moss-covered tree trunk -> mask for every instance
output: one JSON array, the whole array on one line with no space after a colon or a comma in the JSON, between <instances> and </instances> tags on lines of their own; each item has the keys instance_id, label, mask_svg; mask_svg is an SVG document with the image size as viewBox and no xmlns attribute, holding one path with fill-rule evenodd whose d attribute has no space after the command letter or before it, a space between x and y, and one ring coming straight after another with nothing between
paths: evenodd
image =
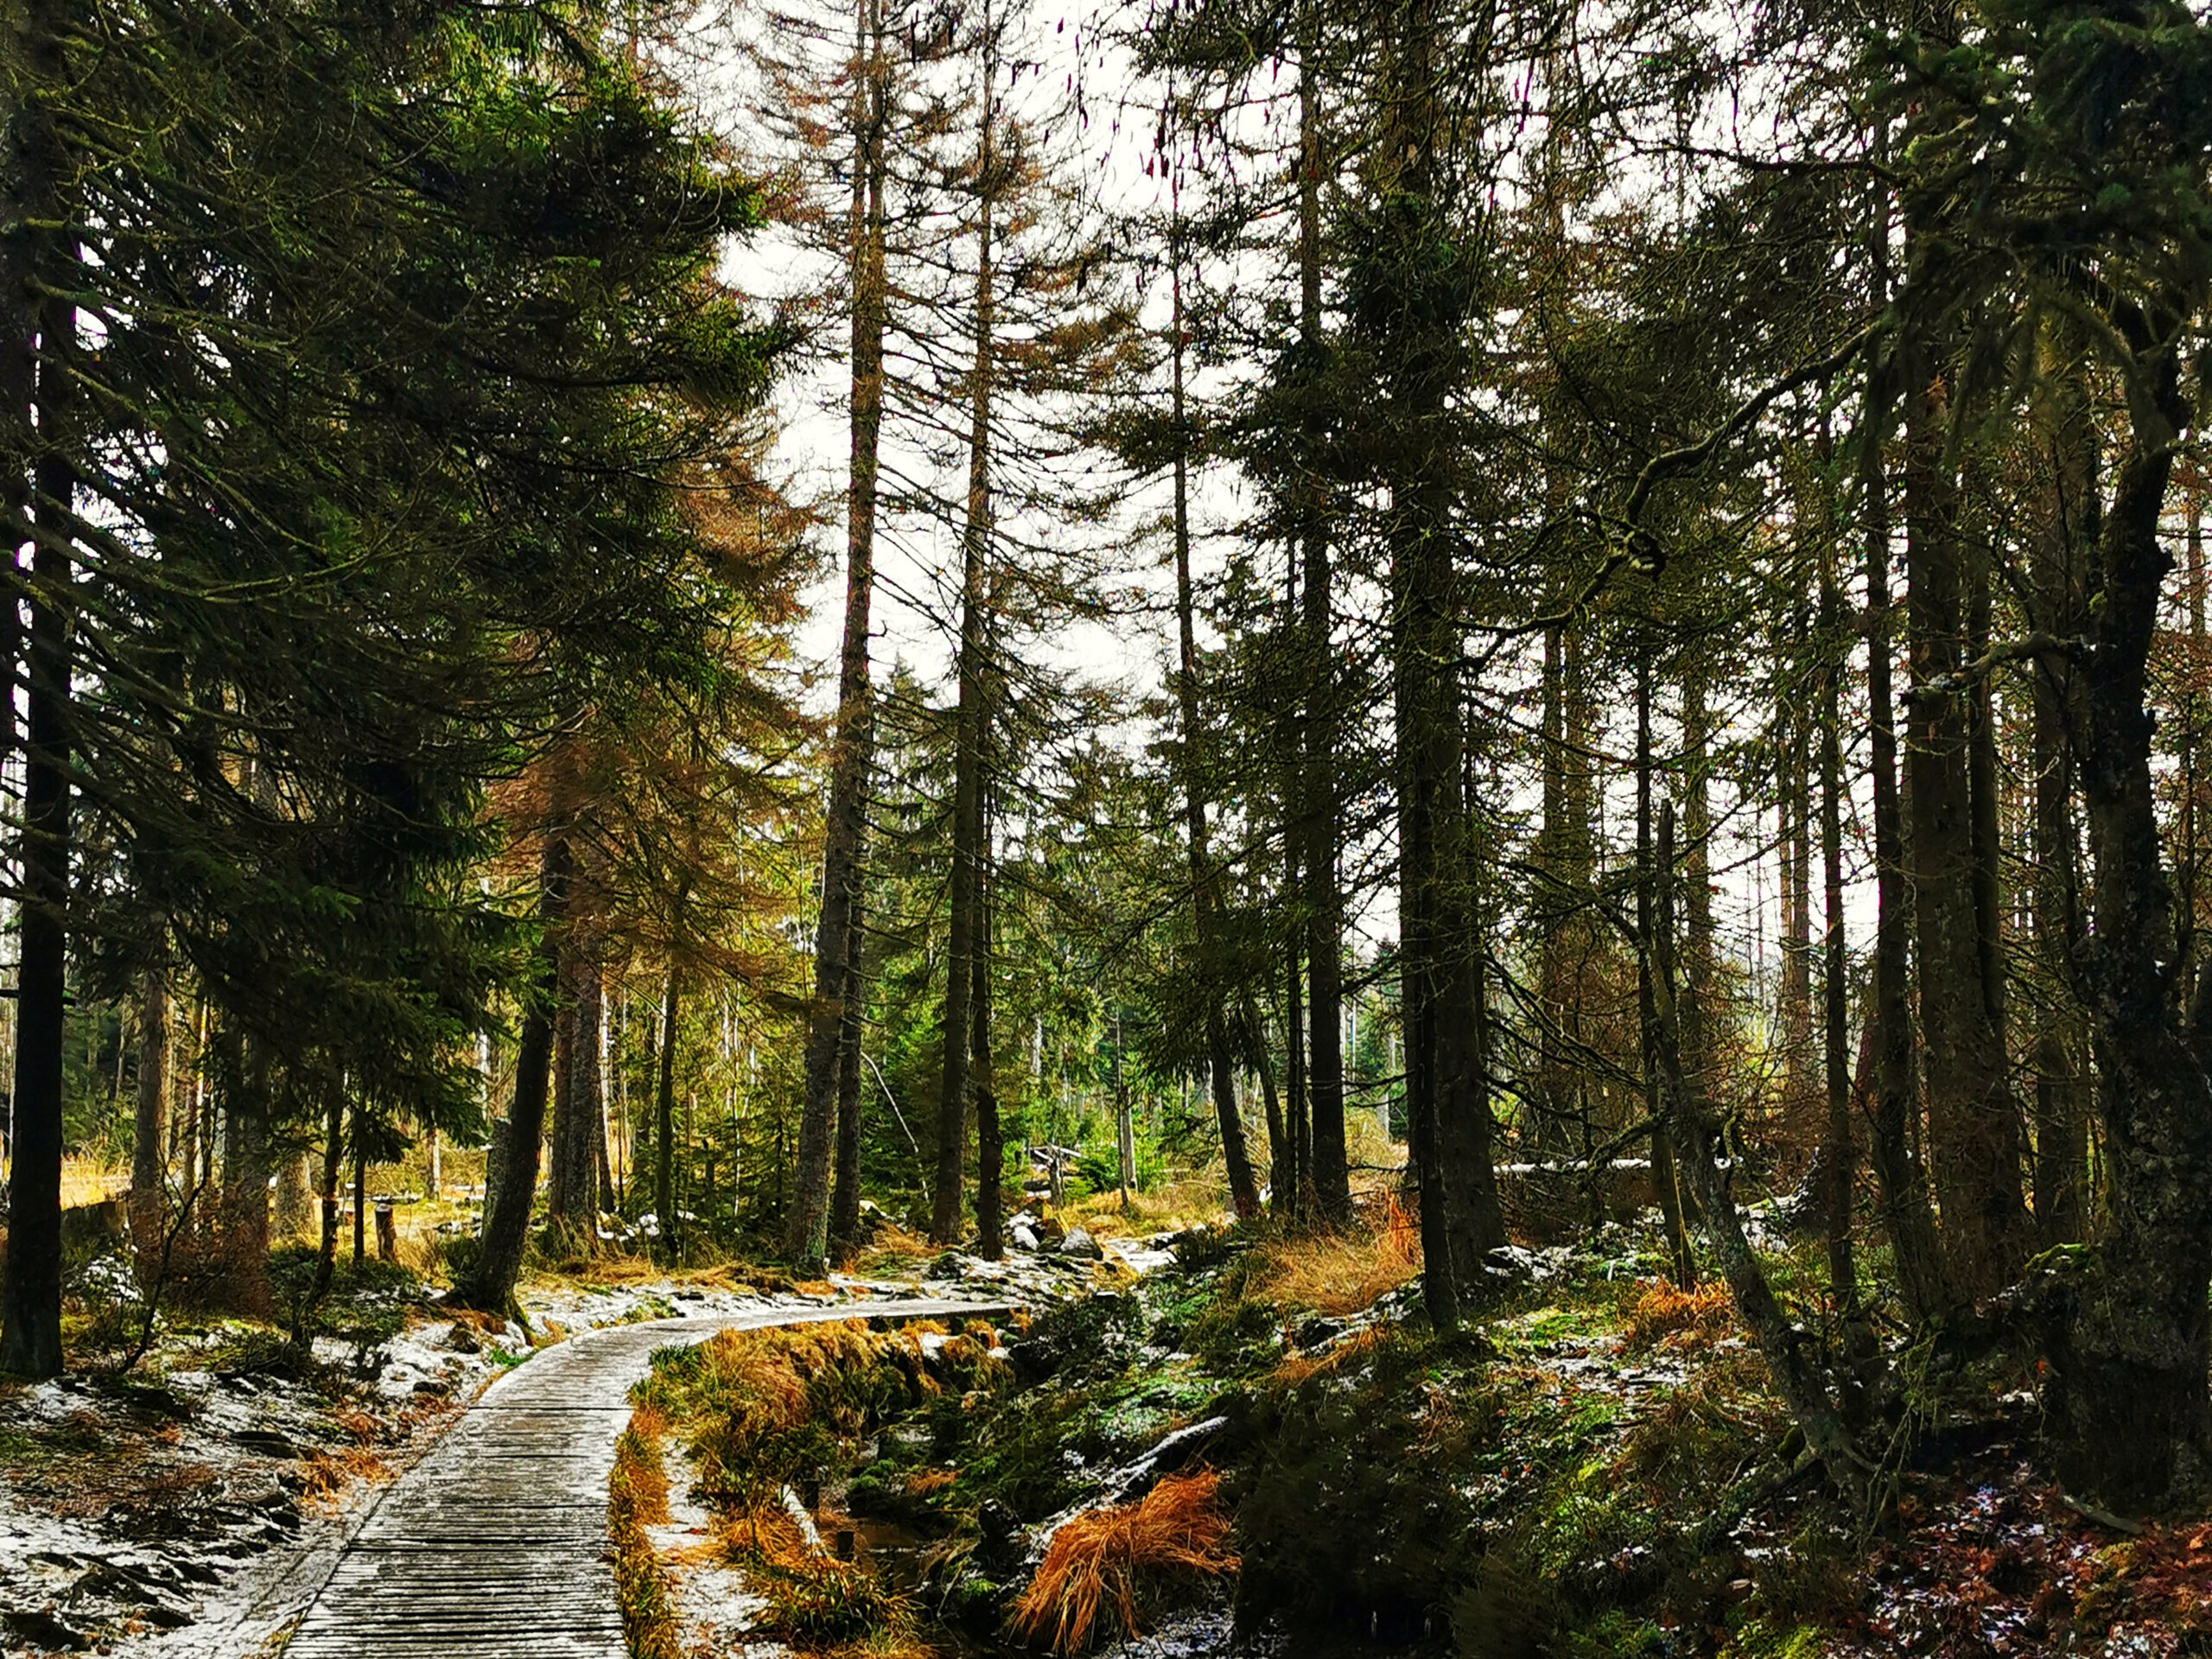
<instances>
[{"instance_id":1,"label":"moss-covered tree trunk","mask_svg":"<svg viewBox=\"0 0 2212 1659\"><path fill-rule=\"evenodd\" d=\"M2098 1096L2108 1191L2108 1223L2084 1269L2063 1288L2063 1324L2051 1346L2045 1408L2064 1478L2091 1497L2118 1508L2148 1506L2212 1471L2212 1084L2208 1084L2203 1028L2183 1028L2169 980L2176 936L2152 781L2153 720L2146 703L2148 667L2170 557L2159 534L2175 439L2190 417L2179 386L2179 305L2153 315L2122 314L2141 396L2131 400L2133 423L2112 472L2109 503L2095 549L2094 591L2088 608L2089 648L2080 666L2081 779L2095 881L2092 919L2077 959L2091 991L2101 1062Z\"/></svg>"}]
</instances>

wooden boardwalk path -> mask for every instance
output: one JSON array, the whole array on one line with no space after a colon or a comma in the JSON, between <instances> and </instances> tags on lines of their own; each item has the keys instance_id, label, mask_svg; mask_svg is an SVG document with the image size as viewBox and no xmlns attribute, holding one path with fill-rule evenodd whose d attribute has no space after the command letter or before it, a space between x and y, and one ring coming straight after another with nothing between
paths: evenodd
<instances>
[{"instance_id":1,"label":"wooden boardwalk path","mask_svg":"<svg viewBox=\"0 0 2212 1659\"><path fill-rule=\"evenodd\" d=\"M283 1650L288 1659L620 1659L626 1649L607 1547L606 1513L614 1442L628 1418L627 1393L658 1347L703 1339L719 1331L857 1319L876 1321L1003 1315L1007 1304L889 1299L807 1307L779 1306L599 1330L543 1350L488 1388L423 1460L383 1492Z\"/></svg>"}]
</instances>

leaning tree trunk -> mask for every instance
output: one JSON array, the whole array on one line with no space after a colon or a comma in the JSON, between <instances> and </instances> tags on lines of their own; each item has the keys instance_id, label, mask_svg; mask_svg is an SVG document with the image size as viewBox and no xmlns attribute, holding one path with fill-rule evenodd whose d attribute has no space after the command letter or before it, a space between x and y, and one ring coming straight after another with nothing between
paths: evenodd
<instances>
[{"instance_id":1,"label":"leaning tree trunk","mask_svg":"<svg viewBox=\"0 0 2212 1659\"><path fill-rule=\"evenodd\" d=\"M1656 861L1645 876L1655 889L1650 950L1656 1021L1655 1058L1660 1069L1662 1109L1679 1149L1680 1164L1699 1205L1702 1229L1736 1306L1809 1448L1855 1508L1864 1510L1869 1467L1815 1361L1813 1349L1776 1296L1745 1232L1719 1164L1720 1127L1701 1090L1694 1086L1682 1066L1679 1036L1677 967L1673 905L1675 833L1671 803L1660 812Z\"/></svg>"},{"instance_id":2,"label":"leaning tree trunk","mask_svg":"<svg viewBox=\"0 0 2212 1659\"><path fill-rule=\"evenodd\" d=\"M545 830L541 861L538 917L540 932L532 983L524 1006L515 1063L512 1096L507 1115L495 1128L487 1164L485 1214L477 1254L452 1294L456 1305L504 1315L512 1313L536 1195L553 1058L552 1007L559 988L556 938L566 921L573 862L568 829L556 802L555 820ZM326 1211L326 1229L334 1226L334 1206Z\"/></svg>"}]
</instances>

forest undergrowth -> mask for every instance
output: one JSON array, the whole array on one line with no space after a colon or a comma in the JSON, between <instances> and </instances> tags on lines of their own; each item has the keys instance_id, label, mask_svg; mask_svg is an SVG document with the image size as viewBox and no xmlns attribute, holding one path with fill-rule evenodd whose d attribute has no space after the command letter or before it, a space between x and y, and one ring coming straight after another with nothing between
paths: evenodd
<instances>
[{"instance_id":1,"label":"forest undergrowth","mask_svg":"<svg viewBox=\"0 0 2212 1659\"><path fill-rule=\"evenodd\" d=\"M1700 1655L1782 1659L1815 1655L2212 1654L2212 1527L2153 1524L2126 1535L2088 1519L2040 1471L2036 1378L2000 1364L1919 1367L1911 1421L1891 1445L1885 1513L1870 1522L1821 1484L1722 1287L1674 1287L1656 1236L1614 1224L1578 1247L1518 1253L1465 1333L1439 1344L1421 1318L1413 1230L1392 1205L1364 1233L1301 1238L1207 1229L1179 1236L1176 1263L1128 1287L1060 1303L1030 1324L873 1333L855 1326L724 1335L696 1350L665 1351L636 1397L717 1510L716 1548L766 1601L755 1625L806 1652L1086 1652L1215 1608L1257 1652L1433 1652L1485 1659ZM1810 1309L1821 1306L1817 1249L1772 1239L1770 1270Z\"/></svg>"}]
</instances>

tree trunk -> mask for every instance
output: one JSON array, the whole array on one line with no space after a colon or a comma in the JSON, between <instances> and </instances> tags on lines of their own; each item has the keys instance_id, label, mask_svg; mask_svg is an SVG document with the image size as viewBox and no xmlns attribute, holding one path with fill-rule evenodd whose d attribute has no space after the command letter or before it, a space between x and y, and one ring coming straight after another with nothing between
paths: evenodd
<instances>
[{"instance_id":1,"label":"tree trunk","mask_svg":"<svg viewBox=\"0 0 2212 1659\"><path fill-rule=\"evenodd\" d=\"M0 1370L39 1378L60 1374L64 1365L60 1336L61 1268L60 1179L63 1147L64 1061L67 1020L67 941L72 829L70 792L71 653L68 594L73 582L72 524L75 476L65 450L71 400L66 358L73 352L78 317L67 300L49 300L41 308L38 381L39 455L35 470L37 534L32 556L25 779L19 858L22 885L9 1245L0 1286ZM59 26L41 5L31 27L41 67L54 67L59 35L49 48L41 25ZM74 262L74 250L58 245L52 251L55 265ZM54 270L54 285L65 292L75 289L66 271ZM35 125L50 140L47 122Z\"/></svg>"},{"instance_id":2,"label":"tree trunk","mask_svg":"<svg viewBox=\"0 0 2212 1659\"><path fill-rule=\"evenodd\" d=\"M2001 974L1994 984L1984 894L1996 876L1980 824L1994 809L1977 800L1977 778L1984 778L1986 734L1978 714L1980 690L1958 685L1989 575L1961 532L1959 493L1947 448L1952 424L1948 381L1926 344L1909 338L1900 357L1906 417L1904 493L1907 531L1909 703L1912 735L1906 754L1919 994L1927 1087L1929 1160L1954 1288L1973 1299L1993 1294L2018 1270L2026 1240L2018 1117L2010 1086L2001 1015ZM1936 253L1925 230L1909 225L1916 283Z\"/></svg>"},{"instance_id":3,"label":"tree trunk","mask_svg":"<svg viewBox=\"0 0 2212 1659\"><path fill-rule=\"evenodd\" d=\"M1201 741L1188 506L1188 435L1185 380L1185 339L1182 276L1182 229L1179 179L1171 179L1171 400L1173 446L1172 508L1179 632L1179 670L1176 687L1180 728L1186 846L1202 983L1214 983L1222 969L1218 941L1220 890L1209 849L1208 828L1201 791ZM1258 1196L1237 1103L1227 1020L1220 995L1209 993L1204 1022L1211 1089L1232 1206L1240 1219L1258 1214Z\"/></svg>"},{"instance_id":4,"label":"tree trunk","mask_svg":"<svg viewBox=\"0 0 2212 1659\"><path fill-rule=\"evenodd\" d=\"M1481 957L1475 933L1463 760L1452 505L1443 429L1458 364L1446 318L1458 302L1431 250L1446 236L1434 200L1439 113L1435 56L1438 21L1430 0L1405 0L1383 48L1392 125L1380 152L1390 158L1378 209L1389 245L1382 251L1379 357L1389 367L1382 413L1387 423L1393 700L1398 751L1398 849L1407 1095L1412 1156L1421 1171L1425 1304L1440 1335L1455 1329L1459 1314L1457 1274L1503 1235L1494 1196L1468 1178L1488 1168L1489 1108L1479 1041Z\"/></svg>"},{"instance_id":5,"label":"tree trunk","mask_svg":"<svg viewBox=\"0 0 2212 1659\"><path fill-rule=\"evenodd\" d=\"M840 664L839 702L824 832L821 905L815 947L815 996L808 1026L804 1084L792 1195L785 1224L785 1252L804 1270L817 1269L826 1259L843 1021L842 1007L864 875L862 849L873 741L873 707L868 647L884 390L884 347L888 294L885 267L887 76L881 0L858 0L857 55L865 67L855 92L857 161L853 181L851 254L852 304L846 603Z\"/></svg>"},{"instance_id":6,"label":"tree trunk","mask_svg":"<svg viewBox=\"0 0 2212 1659\"><path fill-rule=\"evenodd\" d=\"M1877 880L1877 918L1872 969L1873 1103L1869 1116L1869 1153L1881 1192L1883 1215L1905 1305L1916 1319L1926 1320L1947 1310L1953 1300L1922 1166L1913 1151L1911 1128L1919 1097L1913 1074L1908 971L1910 899L1905 881L1903 811L1898 786L1896 700L1893 694L1889 493L1884 451L1886 391L1879 365L1870 363L1859 439L1867 613L1870 761ZM1876 300L1887 302L1885 221L1874 232Z\"/></svg>"},{"instance_id":7,"label":"tree trunk","mask_svg":"<svg viewBox=\"0 0 2212 1659\"><path fill-rule=\"evenodd\" d=\"M590 1254L596 1246L600 1147L604 1108L601 1076L600 1036L603 997L603 974L594 940L582 918L572 916L562 949L563 1003L556 1018L556 1105L552 1169L549 1184L548 1215L571 1247ZM558 1039L563 1025L567 1028L565 1046Z\"/></svg>"},{"instance_id":8,"label":"tree trunk","mask_svg":"<svg viewBox=\"0 0 2212 1659\"><path fill-rule=\"evenodd\" d=\"M1310 1100L1306 1068L1307 1045L1300 954L1294 939L1286 953L1286 1060L1287 1083L1284 1125L1280 1160L1270 1174L1274 1187L1272 1207L1279 1215L1302 1220L1310 1211L1306 1170L1311 1143ZM1303 886L1294 849L1291 897Z\"/></svg>"},{"instance_id":9,"label":"tree trunk","mask_svg":"<svg viewBox=\"0 0 2212 1659\"><path fill-rule=\"evenodd\" d=\"M279 1157L274 1196L272 1225L276 1236L283 1243L296 1243L307 1233L312 1215L314 1191L308 1154L296 1150L287 1150Z\"/></svg>"},{"instance_id":10,"label":"tree trunk","mask_svg":"<svg viewBox=\"0 0 2212 1659\"><path fill-rule=\"evenodd\" d=\"M1257 1003L1248 986L1242 996L1242 1023L1255 1058L1262 1094L1270 1157L1268 1183L1279 1196L1287 1158L1288 1128L1272 1065L1266 1033ZM1296 1052L1294 1038L1288 1050L1294 1058Z\"/></svg>"},{"instance_id":11,"label":"tree trunk","mask_svg":"<svg viewBox=\"0 0 2212 1659\"><path fill-rule=\"evenodd\" d=\"M985 825L985 868L979 873L973 987L970 998L971 1043L970 1084L976 1110L978 1168L976 1207L979 1254L988 1260L998 1260L1003 1253L1001 1186L1004 1162L1004 1148L992 1050L992 992L991 977L993 880L988 867L988 820Z\"/></svg>"},{"instance_id":12,"label":"tree trunk","mask_svg":"<svg viewBox=\"0 0 2212 1659\"><path fill-rule=\"evenodd\" d=\"M1638 876L1636 899L1637 940L1637 1005L1645 1109L1651 1118L1651 1172L1675 1284L1686 1290L1697 1285L1697 1267L1687 1230L1680 1186L1680 1171L1664 1107L1659 1052L1658 1002L1654 977L1655 881L1653 826L1652 685L1649 645L1640 645L1637 665L1636 827ZM1682 1063L1691 1076L1698 1075L1691 1058L1698 1027L1687 995L1680 1022ZM1694 687L1686 686L1684 727L1703 740L1701 698Z\"/></svg>"},{"instance_id":13,"label":"tree trunk","mask_svg":"<svg viewBox=\"0 0 2212 1659\"><path fill-rule=\"evenodd\" d=\"M662 1257L671 1261L680 1259L683 1231L677 1213L675 1187L674 1064L680 1007L678 971L673 962L669 965L664 1002L655 1116L655 1199Z\"/></svg>"},{"instance_id":14,"label":"tree trunk","mask_svg":"<svg viewBox=\"0 0 2212 1659\"><path fill-rule=\"evenodd\" d=\"M2177 347L2137 341L2135 427L2119 454L2095 553L2096 593L2088 607L2090 649L2081 666L2081 778L2094 876L2092 923L2081 945L2080 968L2091 990L2101 1062L2098 1098L2109 1189L2109 1224L2072 1293L2070 1315L2053 1344L2044 1404L2063 1478L2094 1500L2124 1509L2148 1505L2204 1477L2212 1446L2206 1387L2212 1351L2207 1280L2212 1280L2212 1099L2203 1054L2178 1029L2167 972L2176 941L2154 798L2146 674L2164 581L2172 564L2158 535L2175 437L2190 416L2178 385Z\"/></svg>"},{"instance_id":15,"label":"tree trunk","mask_svg":"<svg viewBox=\"0 0 2212 1659\"><path fill-rule=\"evenodd\" d=\"M367 1198L366 1182L367 1162L365 1124L366 1103L357 1100L353 1105L353 1224L352 1261L357 1268L365 1261Z\"/></svg>"},{"instance_id":16,"label":"tree trunk","mask_svg":"<svg viewBox=\"0 0 2212 1659\"><path fill-rule=\"evenodd\" d=\"M343 1155L343 1096L334 1089L326 1103L323 1128L323 1152L316 1189L320 1217L318 1255L315 1275L308 1293L298 1307L291 1336L291 1346L302 1358L311 1354L316 1313L327 1297L334 1275L340 1219L338 1185ZM451 1298L456 1306L469 1306L461 1300L462 1287L456 1286Z\"/></svg>"},{"instance_id":17,"label":"tree trunk","mask_svg":"<svg viewBox=\"0 0 2212 1659\"><path fill-rule=\"evenodd\" d=\"M130 1212L134 1249L141 1263L150 1268L160 1254L163 1242L166 1174L165 1154L168 1079L169 998L167 969L158 965L146 969L141 976L137 1005L138 1053Z\"/></svg>"},{"instance_id":18,"label":"tree trunk","mask_svg":"<svg viewBox=\"0 0 2212 1659\"><path fill-rule=\"evenodd\" d=\"M1852 1123L1846 917L1842 849L1843 775L1841 690L1843 665L1835 654L1843 649L1842 611L1832 516L1823 496L1821 565L1819 711L1820 836L1824 908L1822 948L1824 1077L1827 1110L1822 1165L1827 1183L1822 1197L1831 1287L1841 1318L1856 1328L1859 1314L1853 1229L1853 1198L1858 1165Z\"/></svg>"},{"instance_id":19,"label":"tree trunk","mask_svg":"<svg viewBox=\"0 0 2212 1659\"><path fill-rule=\"evenodd\" d=\"M987 3L982 27L984 97L978 153L977 263L974 291L976 342L969 389L971 418L958 654L953 830L946 988L943 1009L938 1158L931 1231L933 1242L947 1247L959 1243L970 1086L970 1027L984 846L984 746L988 730L988 564L991 529L990 425L995 283L994 250L995 108L989 91L995 84L995 38Z\"/></svg>"},{"instance_id":20,"label":"tree trunk","mask_svg":"<svg viewBox=\"0 0 2212 1659\"><path fill-rule=\"evenodd\" d=\"M226 1308L248 1318L265 1318L270 1304L268 1260L270 1242L268 1134L270 1060L265 1047L257 1041L226 1027L219 1039L224 1046L222 1168L217 1230L221 1264L220 1302Z\"/></svg>"},{"instance_id":21,"label":"tree trunk","mask_svg":"<svg viewBox=\"0 0 2212 1659\"><path fill-rule=\"evenodd\" d=\"M581 944L575 925L575 913L583 900L572 897L570 923L556 944L557 993L554 1014L554 1047L551 1065L551 1123L547 1137L546 1217L550 1232L556 1241L574 1237L582 1207L577 1192L576 1144L580 1110L577 1095L577 984Z\"/></svg>"},{"instance_id":22,"label":"tree trunk","mask_svg":"<svg viewBox=\"0 0 2212 1659\"><path fill-rule=\"evenodd\" d=\"M456 1305L505 1316L515 1311L515 1289L525 1250L539 1173L540 1149L547 1111L553 1047L552 1008L558 992L558 962L555 941L567 918L573 861L563 801L556 800L555 820L545 830L541 860L538 920L540 933L532 984L523 1012L509 1112L496 1128L487 1162L486 1205L477 1255L453 1293Z\"/></svg>"},{"instance_id":23,"label":"tree trunk","mask_svg":"<svg viewBox=\"0 0 2212 1659\"><path fill-rule=\"evenodd\" d=\"M1300 1159L1300 1200L1310 1188L1318 1217L1339 1226L1350 1219L1351 1202L1345 1136L1344 1058L1342 1049L1342 901L1337 869L1341 810L1337 777L1340 681L1333 645L1331 560L1325 495L1319 465L1308 465L1301 475L1299 518L1303 569L1302 610L1307 690L1305 702L1303 859L1310 1058L1306 1076L1310 1116L1309 1151ZM1300 343L1310 367L1318 372L1323 349L1319 185L1324 164L1318 78L1321 45L1315 0L1300 6L1300 124L1299 244ZM1318 410L1307 416L1303 435L1309 448L1318 450L1324 441L1323 417Z\"/></svg>"},{"instance_id":24,"label":"tree trunk","mask_svg":"<svg viewBox=\"0 0 2212 1659\"><path fill-rule=\"evenodd\" d=\"M1779 712L1781 749L1778 855L1782 902L1781 971L1779 1021L1783 1047L1783 1124L1789 1154L1809 1158L1823 1137L1826 1115L1821 1090L1814 1084L1814 1026L1811 983L1810 824L1811 819L1809 722L1802 710L1786 704ZM1801 659L1807 643L1808 620L1800 604L1795 607L1778 656ZM1801 495L1797 505L1801 516L1818 509Z\"/></svg>"},{"instance_id":25,"label":"tree trunk","mask_svg":"<svg viewBox=\"0 0 2212 1659\"><path fill-rule=\"evenodd\" d=\"M2083 1187L2087 1176L2088 1116L2088 1045L2071 969L2082 944L2077 833L2073 811L2072 709L2081 694L2073 663L2054 656L2034 664L2031 741L2034 786L2032 831L2035 958L2049 984L2031 1052L2036 1136L2033 1187L2039 1242L2046 1248L2086 1236ZM2043 435L2051 468L2049 495L2031 550L2036 627L2060 637L2075 638L2085 626L2081 600L2083 567L2094 552L2101 514L2094 423L2078 360L2047 361L2042 387Z\"/></svg>"},{"instance_id":26,"label":"tree trunk","mask_svg":"<svg viewBox=\"0 0 2212 1659\"><path fill-rule=\"evenodd\" d=\"M864 1039L865 935L861 894L856 892L849 937L849 955L841 1004L837 1133L829 1237L839 1246L849 1248L859 1242L861 1198L860 1159L863 1118L861 1077Z\"/></svg>"}]
</instances>

